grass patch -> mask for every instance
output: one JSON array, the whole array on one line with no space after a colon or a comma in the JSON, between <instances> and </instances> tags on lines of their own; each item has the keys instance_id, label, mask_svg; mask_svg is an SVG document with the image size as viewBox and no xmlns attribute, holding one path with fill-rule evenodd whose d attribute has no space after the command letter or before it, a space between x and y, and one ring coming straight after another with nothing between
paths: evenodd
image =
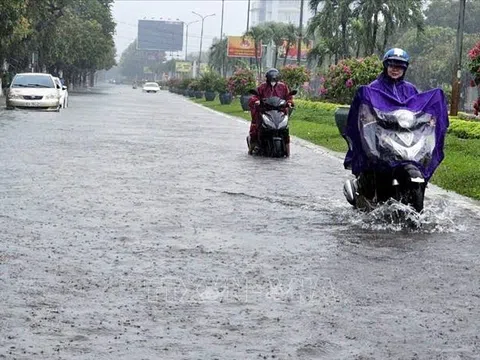
<instances>
[{"instance_id":1,"label":"grass patch","mask_svg":"<svg viewBox=\"0 0 480 360\"><path fill-rule=\"evenodd\" d=\"M480 139L460 139L452 133L448 133L446 138L445 149L445 158L433 177L431 182L441 187L475 199L480 200ZM290 124L290 134L335 151L346 152L347 148L345 140L341 137L335 124L333 110L313 109L304 107L294 110ZM197 103L220 112L250 120L250 113L242 110L238 98L229 105L221 105L218 99L212 102L207 102L203 99L194 99Z\"/></svg>"}]
</instances>

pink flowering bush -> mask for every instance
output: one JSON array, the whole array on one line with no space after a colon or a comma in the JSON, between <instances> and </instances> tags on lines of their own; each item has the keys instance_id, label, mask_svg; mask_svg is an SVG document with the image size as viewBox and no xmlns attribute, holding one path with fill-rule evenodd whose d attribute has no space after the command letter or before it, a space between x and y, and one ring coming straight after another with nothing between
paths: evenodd
<instances>
[{"instance_id":1,"label":"pink flowering bush","mask_svg":"<svg viewBox=\"0 0 480 360\"><path fill-rule=\"evenodd\" d=\"M227 86L230 93L234 95L247 95L250 89L255 89L256 87L255 74L253 70L247 69L238 68L235 72L228 80Z\"/></svg>"},{"instance_id":2,"label":"pink flowering bush","mask_svg":"<svg viewBox=\"0 0 480 360\"><path fill-rule=\"evenodd\" d=\"M350 104L356 91L360 85L366 85L376 79L383 69L381 61L375 56L371 56L366 58L350 58L342 60L336 65L331 65L325 77L323 84L319 89L319 94L323 99L340 104Z\"/></svg>"},{"instance_id":3,"label":"pink flowering bush","mask_svg":"<svg viewBox=\"0 0 480 360\"><path fill-rule=\"evenodd\" d=\"M475 44L475 46L469 51L468 56L469 58L468 67L470 71L474 78L471 83L471 86L480 86L480 41ZM475 115L479 115L480 111L480 96L475 102L473 106Z\"/></svg>"},{"instance_id":4,"label":"pink flowering bush","mask_svg":"<svg viewBox=\"0 0 480 360\"><path fill-rule=\"evenodd\" d=\"M309 81L310 77L310 74L307 68L303 66L288 65L280 69L280 75L281 81L285 83L289 88L290 90L294 89L298 89L300 86Z\"/></svg>"}]
</instances>

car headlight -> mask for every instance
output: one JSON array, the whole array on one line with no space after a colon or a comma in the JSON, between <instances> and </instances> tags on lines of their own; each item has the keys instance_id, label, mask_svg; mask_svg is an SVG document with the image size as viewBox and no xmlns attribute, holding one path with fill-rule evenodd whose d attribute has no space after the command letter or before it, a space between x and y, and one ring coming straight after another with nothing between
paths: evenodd
<instances>
[{"instance_id":1,"label":"car headlight","mask_svg":"<svg viewBox=\"0 0 480 360\"><path fill-rule=\"evenodd\" d=\"M21 99L22 97L21 95L12 93L10 94L8 94L8 98L11 99Z\"/></svg>"},{"instance_id":2,"label":"car headlight","mask_svg":"<svg viewBox=\"0 0 480 360\"><path fill-rule=\"evenodd\" d=\"M58 97L59 96L55 94L52 94L48 95L44 98L49 99L57 99Z\"/></svg>"}]
</instances>

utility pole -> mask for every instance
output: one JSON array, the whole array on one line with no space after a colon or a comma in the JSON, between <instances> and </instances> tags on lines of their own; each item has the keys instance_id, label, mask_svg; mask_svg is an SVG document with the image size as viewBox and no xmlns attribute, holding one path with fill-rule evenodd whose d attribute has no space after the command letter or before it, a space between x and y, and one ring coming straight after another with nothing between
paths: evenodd
<instances>
[{"instance_id":1,"label":"utility pole","mask_svg":"<svg viewBox=\"0 0 480 360\"><path fill-rule=\"evenodd\" d=\"M251 4L251 0L248 0L247 17L247 23L246 32L248 32L250 28L250 18ZM252 66L253 60L250 56L249 61L250 69Z\"/></svg>"},{"instance_id":2,"label":"utility pole","mask_svg":"<svg viewBox=\"0 0 480 360\"><path fill-rule=\"evenodd\" d=\"M223 39L223 34L224 18L224 0L222 0L222 5L221 22L221 28L220 41L224 40Z\"/></svg>"},{"instance_id":3,"label":"utility pole","mask_svg":"<svg viewBox=\"0 0 480 360\"><path fill-rule=\"evenodd\" d=\"M466 0L460 0L460 6L457 31L456 47L455 60L455 64L453 73L452 86L452 95L450 111L450 116L457 116L459 108L460 90L462 71L461 72L462 61L463 35L464 30L465 8Z\"/></svg>"},{"instance_id":4,"label":"utility pole","mask_svg":"<svg viewBox=\"0 0 480 360\"><path fill-rule=\"evenodd\" d=\"M304 0L301 0L300 14L299 31L299 36L297 50L297 64L300 65L301 63L301 50L303 38L303 20L304 4Z\"/></svg>"},{"instance_id":5,"label":"utility pole","mask_svg":"<svg viewBox=\"0 0 480 360\"><path fill-rule=\"evenodd\" d=\"M223 52L222 45L223 47L223 35L224 17L224 0L222 0L222 6L221 21L221 25L220 44L222 52L222 56L221 71L222 76L225 76L225 55Z\"/></svg>"},{"instance_id":6,"label":"utility pole","mask_svg":"<svg viewBox=\"0 0 480 360\"><path fill-rule=\"evenodd\" d=\"M189 25L200 22L198 21L200 20L195 20L197 21L191 21L193 22L186 23L186 38L185 55L185 61L187 61L188 51L188 33Z\"/></svg>"},{"instance_id":7,"label":"utility pole","mask_svg":"<svg viewBox=\"0 0 480 360\"><path fill-rule=\"evenodd\" d=\"M248 0L248 4L247 17L247 25L246 30L248 33L250 26L250 16L251 4L251 0Z\"/></svg>"},{"instance_id":8,"label":"utility pole","mask_svg":"<svg viewBox=\"0 0 480 360\"><path fill-rule=\"evenodd\" d=\"M211 14L204 16L201 15L193 11L192 12L192 13L198 16L202 19L201 33L200 44L199 56L198 65L198 75L200 72L200 68L201 70L200 64L201 66L202 48L203 39L204 25L204 20L209 17L214 16L215 16L215 14Z\"/></svg>"}]
</instances>

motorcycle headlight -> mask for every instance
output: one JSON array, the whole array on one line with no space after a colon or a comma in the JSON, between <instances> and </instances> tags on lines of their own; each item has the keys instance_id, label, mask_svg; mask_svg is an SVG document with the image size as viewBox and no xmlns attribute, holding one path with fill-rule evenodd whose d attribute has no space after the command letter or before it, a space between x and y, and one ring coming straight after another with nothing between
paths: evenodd
<instances>
[{"instance_id":1,"label":"motorcycle headlight","mask_svg":"<svg viewBox=\"0 0 480 360\"><path fill-rule=\"evenodd\" d=\"M279 129L283 129L283 128L287 127L289 118L287 114L285 117L279 125Z\"/></svg>"},{"instance_id":2,"label":"motorcycle headlight","mask_svg":"<svg viewBox=\"0 0 480 360\"><path fill-rule=\"evenodd\" d=\"M393 113L395 116L399 125L403 128L408 129L414 126L416 122L416 117L414 113L408 110L402 109L398 110Z\"/></svg>"},{"instance_id":3,"label":"motorcycle headlight","mask_svg":"<svg viewBox=\"0 0 480 360\"><path fill-rule=\"evenodd\" d=\"M264 114L262 114L263 121L265 125L267 125L272 128L275 129L276 127L274 123L269 119L269 117Z\"/></svg>"}]
</instances>

